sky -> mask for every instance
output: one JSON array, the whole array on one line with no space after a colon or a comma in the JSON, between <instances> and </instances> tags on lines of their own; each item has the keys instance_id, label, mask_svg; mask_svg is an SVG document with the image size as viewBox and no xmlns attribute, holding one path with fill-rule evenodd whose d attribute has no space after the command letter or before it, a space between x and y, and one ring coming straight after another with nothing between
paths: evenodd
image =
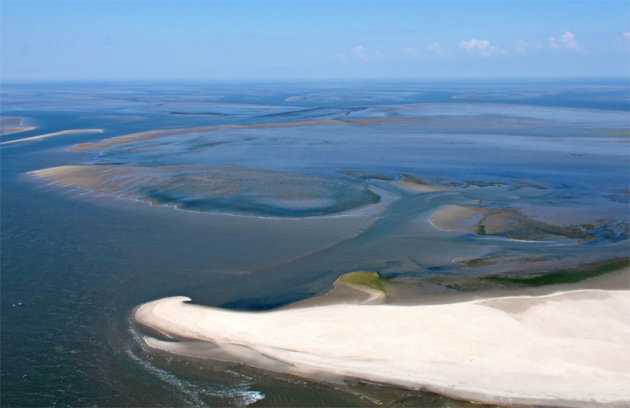
<instances>
[{"instance_id":1,"label":"sky","mask_svg":"<svg viewBox=\"0 0 630 408\"><path fill-rule=\"evenodd\" d=\"M336 79L485 78L630 77L630 1L447 1L272 1L58 1L0 0L0 76L3 81L123 80Z\"/></svg>"}]
</instances>

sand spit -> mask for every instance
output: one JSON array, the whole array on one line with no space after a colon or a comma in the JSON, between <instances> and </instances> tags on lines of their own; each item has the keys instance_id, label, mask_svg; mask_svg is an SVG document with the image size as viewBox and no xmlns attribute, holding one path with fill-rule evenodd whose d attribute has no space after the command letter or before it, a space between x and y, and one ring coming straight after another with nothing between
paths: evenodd
<instances>
[{"instance_id":1,"label":"sand spit","mask_svg":"<svg viewBox=\"0 0 630 408\"><path fill-rule=\"evenodd\" d=\"M410 191L417 192L434 192L455 190L455 187L439 185L433 185L420 182L409 177L403 177L395 182L396 185Z\"/></svg>"},{"instance_id":2,"label":"sand spit","mask_svg":"<svg viewBox=\"0 0 630 408\"><path fill-rule=\"evenodd\" d=\"M23 124L23 118L19 117L8 117L0 119L0 136L4 136L28 131L32 130L36 128L35 126L27 126Z\"/></svg>"},{"instance_id":3,"label":"sand spit","mask_svg":"<svg viewBox=\"0 0 630 408\"><path fill-rule=\"evenodd\" d=\"M13 140L7 141L0 143L3 145L21 142L37 140L51 137L69 134L84 133L103 133L104 129L69 129L71 130L66 130L44 134L30 137Z\"/></svg>"},{"instance_id":4,"label":"sand spit","mask_svg":"<svg viewBox=\"0 0 630 408\"><path fill-rule=\"evenodd\" d=\"M343 123L336 120L322 119L314 120L290 122L276 122L248 124L222 125L218 125L189 128L165 129L140 132L109 138L98 142L78 144L68 149L75 151L87 151L122 144L168 136L198 132L211 132L226 129L270 128L295 127L334 124Z\"/></svg>"},{"instance_id":5,"label":"sand spit","mask_svg":"<svg viewBox=\"0 0 630 408\"><path fill-rule=\"evenodd\" d=\"M5 127L0 128L0 135L3 136L24 132L30 131L36 129L36 127L34 126L9 126Z\"/></svg>"},{"instance_id":6,"label":"sand spit","mask_svg":"<svg viewBox=\"0 0 630 408\"><path fill-rule=\"evenodd\" d=\"M235 359L274 370L295 372L308 376L319 372L359 378L417 389L426 389L455 397L491 403L540 404L555 406L624 406L630 402L630 291L577 290L542 296L524 296L496 298L438 305L409 306L344 304L263 312L237 312L188 304L186 297L171 297L147 303L136 309L135 319L142 324L167 335L211 342ZM151 347L169 352L187 353L182 344L145 337L145 342Z\"/></svg>"}]
</instances>

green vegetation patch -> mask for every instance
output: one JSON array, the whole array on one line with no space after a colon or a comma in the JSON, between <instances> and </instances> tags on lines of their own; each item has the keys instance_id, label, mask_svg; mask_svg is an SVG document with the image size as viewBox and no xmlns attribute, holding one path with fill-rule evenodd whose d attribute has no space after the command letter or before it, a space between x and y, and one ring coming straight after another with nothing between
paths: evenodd
<instances>
[{"instance_id":1,"label":"green vegetation patch","mask_svg":"<svg viewBox=\"0 0 630 408\"><path fill-rule=\"evenodd\" d=\"M337 280L338 283L364 286L384 292L385 292L385 289L378 274L374 272L363 271L359 271L341 275Z\"/></svg>"},{"instance_id":2,"label":"green vegetation patch","mask_svg":"<svg viewBox=\"0 0 630 408\"><path fill-rule=\"evenodd\" d=\"M481 279L508 286L524 286L535 287L555 284L574 283L621 269L630 266L630 258L617 258L606 260L588 263L573 269L561 269L555 270L546 274L533 277L513 277L497 275L495 276L482 277Z\"/></svg>"},{"instance_id":3,"label":"green vegetation patch","mask_svg":"<svg viewBox=\"0 0 630 408\"><path fill-rule=\"evenodd\" d=\"M592 262L573 268L549 270L545 272L541 272L534 276L518 275L512 272L498 275L484 276L449 276L428 278L429 282L461 292L469 292L499 288L509 288L538 287L546 285L573 283L615 271L630 266L630 258L624 257ZM530 262L544 261L544 259L528 258ZM478 258L483 262L485 258Z\"/></svg>"},{"instance_id":4,"label":"green vegetation patch","mask_svg":"<svg viewBox=\"0 0 630 408\"><path fill-rule=\"evenodd\" d=\"M545 258L531 257L526 257L528 258L523 258L521 259L525 262L531 262L529 263L538 262L543 262L549 260Z\"/></svg>"},{"instance_id":5,"label":"green vegetation patch","mask_svg":"<svg viewBox=\"0 0 630 408\"><path fill-rule=\"evenodd\" d=\"M477 226L476 230L476 234L479 235L484 235L486 234L485 227L486 226L481 223L480 222Z\"/></svg>"}]
</instances>

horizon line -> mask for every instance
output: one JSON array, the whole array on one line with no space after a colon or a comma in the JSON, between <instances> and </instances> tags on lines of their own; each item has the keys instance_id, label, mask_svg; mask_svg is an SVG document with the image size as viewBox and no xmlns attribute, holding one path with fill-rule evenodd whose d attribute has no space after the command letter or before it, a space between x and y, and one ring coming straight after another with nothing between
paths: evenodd
<instances>
[{"instance_id":1,"label":"horizon line","mask_svg":"<svg viewBox=\"0 0 630 408\"><path fill-rule=\"evenodd\" d=\"M630 76L608 75L596 76L591 75L587 76L530 76L480 77L476 76L466 77L402 77L398 78L386 77L336 77L288 78L262 78L246 77L224 78L180 78L176 77L152 78L44 78L40 79L26 78L0 78L0 85L25 84L79 83L89 82L96 83L128 82L141 83L219 83L234 82L239 83L243 82L268 83L279 82L283 83L292 82L333 82L344 81L357 82L361 81L370 82L390 82L445 81L495 81L499 82L523 80L528 81L575 80L583 80L598 81L605 80L630 81Z\"/></svg>"}]
</instances>

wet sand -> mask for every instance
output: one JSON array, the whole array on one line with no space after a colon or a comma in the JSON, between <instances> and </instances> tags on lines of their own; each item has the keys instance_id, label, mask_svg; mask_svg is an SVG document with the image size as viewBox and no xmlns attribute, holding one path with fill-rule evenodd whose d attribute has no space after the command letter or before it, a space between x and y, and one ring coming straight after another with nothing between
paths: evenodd
<instances>
[{"instance_id":1,"label":"wet sand","mask_svg":"<svg viewBox=\"0 0 630 408\"><path fill-rule=\"evenodd\" d=\"M454 231L472 233L476 233L477 225L489 211L488 209L480 207L470 207L458 205L445 205L437 211L430 217L430 223L440 230L449 231Z\"/></svg>"},{"instance_id":2,"label":"wet sand","mask_svg":"<svg viewBox=\"0 0 630 408\"><path fill-rule=\"evenodd\" d=\"M109 170L117 172L113 176L120 175L120 170L125 170L128 166L99 166L99 167L84 165L68 165L36 170L28 173L37 177L65 186L75 186L81 188L93 188L108 179L111 175L106 174L103 170Z\"/></svg>"},{"instance_id":3,"label":"wet sand","mask_svg":"<svg viewBox=\"0 0 630 408\"><path fill-rule=\"evenodd\" d=\"M312 177L290 173L234 167L228 168L160 166L149 167L121 165L68 165L32 171L27 174L49 181L53 185L81 188L92 194L114 195L142 200L158 205L172 205L182 209L274 216L306 216L359 213L382 214L381 198L379 194L388 195L376 188L343 180Z\"/></svg>"},{"instance_id":4,"label":"wet sand","mask_svg":"<svg viewBox=\"0 0 630 408\"><path fill-rule=\"evenodd\" d=\"M409 190L415 192L434 192L455 190L455 188L450 186L433 185L429 184L422 183L414 180L408 177L405 177L395 182L395 184L404 189Z\"/></svg>"},{"instance_id":5,"label":"wet sand","mask_svg":"<svg viewBox=\"0 0 630 408\"><path fill-rule=\"evenodd\" d=\"M568 225L554 225L531 218L516 210L509 208L492 208L473 206L451 205L444 205L432 214L429 221L436 228L443 231L451 231L481 235L502 235L509 238L527 241L537 241L567 238L579 239L579 242L585 242L594 238L589 231L595 228L598 221L592 220L593 224L576 225L575 222ZM543 215L545 210L540 210Z\"/></svg>"},{"instance_id":6,"label":"wet sand","mask_svg":"<svg viewBox=\"0 0 630 408\"><path fill-rule=\"evenodd\" d=\"M186 297L171 297L144 304L135 311L135 318L139 323L169 336L199 340L218 344L227 355L232 350L239 350L232 357L245 363L280 371L286 366L305 376L314 376L316 372L359 378L415 389L426 389L454 397L492 403L539 404L554 406L574 406L623 405L630 401L630 290L586 290L582 289L558 292L550 295L497 297L446 304L413 306L341 304L263 312L236 312L188 304ZM187 354L181 344L145 337L146 344L159 350ZM275 362L269 368L264 361Z\"/></svg>"}]
</instances>

